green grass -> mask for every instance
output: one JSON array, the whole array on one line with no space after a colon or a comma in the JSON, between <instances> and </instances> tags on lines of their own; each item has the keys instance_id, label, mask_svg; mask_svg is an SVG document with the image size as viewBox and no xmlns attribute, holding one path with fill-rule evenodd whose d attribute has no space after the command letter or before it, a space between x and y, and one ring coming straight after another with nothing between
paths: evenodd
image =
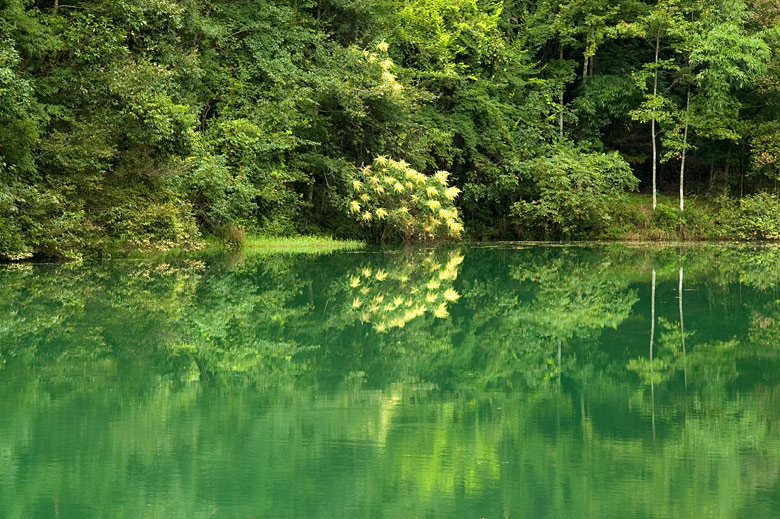
<instances>
[{"instance_id":1,"label":"green grass","mask_svg":"<svg viewBox=\"0 0 780 519\"><path fill-rule=\"evenodd\" d=\"M658 208L654 211L652 207L652 197L648 194L631 194L621 201L617 201L610 209L611 223L595 238L610 240L645 241L663 242L668 241L697 241L720 240L726 238L719 222L720 207L705 199L693 196L687 197L683 216L679 211L679 200L673 196L658 194Z\"/></svg>"},{"instance_id":2,"label":"green grass","mask_svg":"<svg viewBox=\"0 0 780 519\"><path fill-rule=\"evenodd\" d=\"M259 253L320 254L333 251L356 250L366 247L363 242L354 240L340 240L324 236L271 237L249 235L244 241L242 247L246 251L254 254Z\"/></svg>"},{"instance_id":3,"label":"green grass","mask_svg":"<svg viewBox=\"0 0 780 519\"><path fill-rule=\"evenodd\" d=\"M252 235L247 235L240 245L231 244L216 236L210 235L194 246L175 247L167 250L128 250L114 256L127 259L150 258L165 258L163 259L215 256L238 253L242 256L251 256L281 254L325 254L336 251L360 250L366 246L364 242L353 240L339 240L325 236L271 237Z\"/></svg>"}]
</instances>

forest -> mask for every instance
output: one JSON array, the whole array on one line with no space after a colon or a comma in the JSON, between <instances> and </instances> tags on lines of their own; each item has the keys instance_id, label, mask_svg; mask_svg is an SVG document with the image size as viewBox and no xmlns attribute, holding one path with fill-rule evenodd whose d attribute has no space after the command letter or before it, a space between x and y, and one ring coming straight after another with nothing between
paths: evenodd
<instances>
[{"instance_id":1,"label":"forest","mask_svg":"<svg viewBox=\"0 0 780 519\"><path fill-rule=\"evenodd\" d=\"M13 259L35 256L66 256L122 250L197 246L206 236L238 244L248 235L281 236L316 234L378 242L456 239L483 240L569 240L772 239L780 237L780 4L775 0L93 0L0 0L0 256Z\"/></svg>"}]
</instances>

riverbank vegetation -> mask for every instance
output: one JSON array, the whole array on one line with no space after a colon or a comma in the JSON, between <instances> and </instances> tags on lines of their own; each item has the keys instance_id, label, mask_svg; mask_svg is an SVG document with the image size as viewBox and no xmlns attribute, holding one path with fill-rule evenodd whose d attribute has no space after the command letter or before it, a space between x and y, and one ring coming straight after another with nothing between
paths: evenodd
<instances>
[{"instance_id":1,"label":"riverbank vegetation","mask_svg":"<svg viewBox=\"0 0 780 519\"><path fill-rule=\"evenodd\" d=\"M242 243L244 253L254 254L267 252L300 253L298 252L313 253L327 253L335 251L344 251L357 250L361 249L365 246L364 242L353 240L337 240L329 237L313 236L280 237L270 237L249 236Z\"/></svg>"},{"instance_id":2,"label":"riverbank vegetation","mask_svg":"<svg viewBox=\"0 0 780 519\"><path fill-rule=\"evenodd\" d=\"M501 0L270 0L266 2L207 0L3 0L0 4L0 255L12 258L125 248L170 248L196 244L209 235L240 242L245 233L272 236L316 234L375 241L464 237L468 239L771 239L780 236L778 181L780 177L780 6L768 0L574 0L569 2Z\"/></svg>"}]
</instances>

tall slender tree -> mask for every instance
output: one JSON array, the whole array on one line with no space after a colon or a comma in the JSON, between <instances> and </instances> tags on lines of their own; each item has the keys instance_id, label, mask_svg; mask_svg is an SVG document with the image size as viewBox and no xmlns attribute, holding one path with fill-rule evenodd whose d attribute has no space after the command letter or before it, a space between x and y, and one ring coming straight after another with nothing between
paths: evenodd
<instances>
[{"instance_id":1,"label":"tall slender tree","mask_svg":"<svg viewBox=\"0 0 780 519\"><path fill-rule=\"evenodd\" d=\"M678 0L663 0L658 3L644 16L637 21L638 33L651 42L654 50L654 57L653 62L645 64L636 75L638 86L647 93L648 84L652 78L652 91L645 94L645 98L642 104L630 114L633 119L645 123L649 121L651 126L652 168L652 206L655 211L657 205L658 147L658 135L660 130L659 125L668 125L672 120L670 116L672 103L667 95L668 91L659 92L659 75L663 72L675 71L676 66L674 58L661 59L662 45L673 45L673 40L678 37L685 22L678 4Z\"/></svg>"}]
</instances>

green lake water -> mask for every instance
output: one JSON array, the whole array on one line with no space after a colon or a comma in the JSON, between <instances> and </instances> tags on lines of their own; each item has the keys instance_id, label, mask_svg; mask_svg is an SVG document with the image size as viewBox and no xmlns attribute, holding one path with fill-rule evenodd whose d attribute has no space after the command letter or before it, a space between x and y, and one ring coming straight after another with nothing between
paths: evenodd
<instances>
[{"instance_id":1,"label":"green lake water","mask_svg":"<svg viewBox=\"0 0 780 519\"><path fill-rule=\"evenodd\" d=\"M614 245L560 247L502 244L315 255L211 255L90 263L0 265L0 518L566 518L767 518L780 516L780 248L743 246L649 247Z\"/></svg>"}]
</instances>

